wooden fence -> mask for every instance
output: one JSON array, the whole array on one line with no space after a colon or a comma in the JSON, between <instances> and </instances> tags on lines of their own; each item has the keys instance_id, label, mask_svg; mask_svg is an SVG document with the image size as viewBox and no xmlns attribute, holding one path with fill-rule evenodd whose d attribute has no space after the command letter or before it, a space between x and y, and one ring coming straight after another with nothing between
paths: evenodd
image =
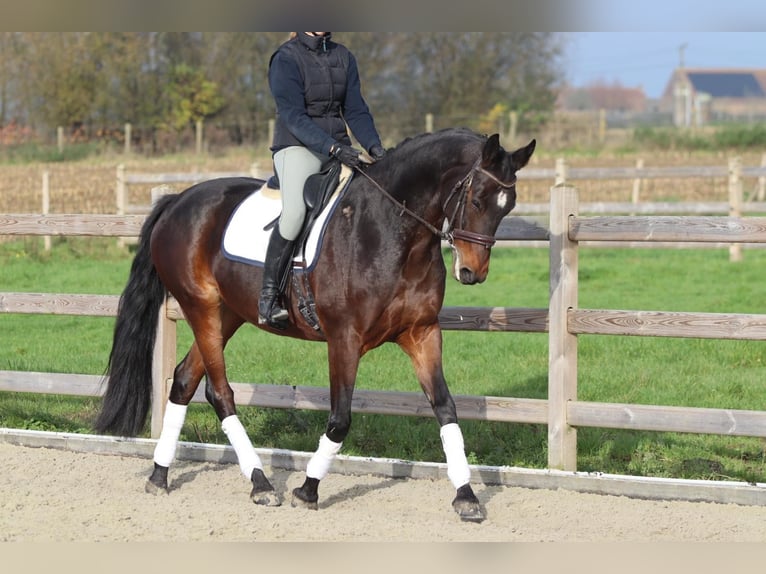
<instances>
[{"instance_id":1,"label":"wooden fence","mask_svg":"<svg viewBox=\"0 0 766 574\"><path fill-rule=\"evenodd\" d=\"M631 202L612 202L584 203L581 208L583 213L598 214L605 213L640 214L727 214L737 216L743 213L766 213L766 153L760 166L743 166L738 158L731 158L726 166L706 166L644 167L644 159L639 159L635 168L620 167L570 168L564 158L557 159L554 169L526 167L519 175L520 180L549 180L556 186L583 180L632 180ZM729 202L641 202L640 194L643 179L661 179L702 178L729 178ZM141 204L129 204L128 191L130 185L147 184L166 186L173 183L191 184L216 177L228 177L251 176L265 179L272 174L259 169L258 164L253 164L248 172L230 172L210 173L188 172L159 174L151 173L129 173L122 164L116 170L116 211L118 215L136 213L143 214L149 210L149 199ZM539 215L548 213L549 204L526 204L522 202L518 205L514 215ZM742 183L744 178L757 178L755 192L749 197L745 197Z\"/></svg>"},{"instance_id":2,"label":"wooden fence","mask_svg":"<svg viewBox=\"0 0 766 574\"><path fill-rule=\"evenodd\" d=\"M563 184L551 188L550 227L531 225L519 216L506 218L497 233L499 240L550 241L550 296L549 309L456 307L444 308L439 319L446 330L549 332L548 399L471 396L455 396L459 415L463 418L548 425L549 469L576 470L577 449L576 428L582 426L762 437L766 439L766 412L719 409L596 403L577 400L577 335L592 334L766 340L766 315L756 315L646 311L594 310L578 308L578 250L584 241L766 243L766 217L717 216L580 216L576 189ZM0 215L0 234L25 235L138 236L144 215L67 215ZM0 312L109 316L116 315L118 296L24 293L0 293ZM177 304L170 298L161 310L154 359L154 394L151 429L154 437L159 435L162 413L176 362L176 322L184 318ZM238 405L325 410L329 409L329 392L327 388L232 383ZM0 371L0 390L97 396L103 391L100 376ZM355 412L401 415L431 416L431 410L422 393L389 392L356 390L353 405ZM201 389L193 399L201 403L205 400Z\"/></svg>"},{"instance_id":3,"label":"wooden fence","mask_svg":"<svg viewBox=\"0 0 766 574\"><path fill-rule=\"evenodd\" d=\"M185 184L185 186L211 179L225 177L256 177L264 178L271 174L264 174L258 167L257 163L253 163L249 172L188 172L166 173L128 173L123 164L118 165L116 171L115 197L116 201L116 215L135 214L147 214L150 208L149 197L145 203L133 204L129 203L129 187L133 185L148 184L157 185L159 192L173 193L181 191L170 188L170 184L177 183ZM152 202L156 197L151 197Z\"/></svg>"}]
</instances>

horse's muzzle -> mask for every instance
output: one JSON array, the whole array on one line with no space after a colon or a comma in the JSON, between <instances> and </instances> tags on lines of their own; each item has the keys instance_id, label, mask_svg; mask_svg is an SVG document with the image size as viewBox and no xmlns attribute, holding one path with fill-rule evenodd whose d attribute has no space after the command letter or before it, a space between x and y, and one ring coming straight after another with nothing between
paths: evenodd
<instances>
[{"instance_id":1,"label":"horse's muzzle","mask_svg":"<svg viewBox=\"0 0 766 574\"><path fill-rule=\"evenodd\" d=\"M458 279L461 284L468 285L472 285L482 283L486 280L487 274L478 274L474 272L474 271L467 267L460 267Z\"/></svg>"}]
</instances>

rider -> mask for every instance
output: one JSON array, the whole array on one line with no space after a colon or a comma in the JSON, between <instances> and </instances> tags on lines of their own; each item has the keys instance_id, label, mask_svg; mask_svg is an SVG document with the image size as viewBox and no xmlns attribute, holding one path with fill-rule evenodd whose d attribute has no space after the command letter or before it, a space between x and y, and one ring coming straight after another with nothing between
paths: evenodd
<instances>
[{"instance_id":1,"label":"rider","mask_svg":"<svg viewBox=\"0 0 766 574\"><path fill-rule=\"evenodd\" d=\"M271 56L268 76L271 91L276 104L276 124L271 148L276 175L280 183L282 198L282 214L272 233L266 254L262 288L259 300L259 323L285 329L289 312L278 304L280 281L292 257L293 243L300 231L305 218L303 195L304 182L312 174L318 172L330 156L353 168L359 165L361 151L352 147L346 125L375 161L383 157L385 152L368 107L362 96L356 59L346 47L331 40L331 32L296 32Z\"/></svg>"}]
</instances>

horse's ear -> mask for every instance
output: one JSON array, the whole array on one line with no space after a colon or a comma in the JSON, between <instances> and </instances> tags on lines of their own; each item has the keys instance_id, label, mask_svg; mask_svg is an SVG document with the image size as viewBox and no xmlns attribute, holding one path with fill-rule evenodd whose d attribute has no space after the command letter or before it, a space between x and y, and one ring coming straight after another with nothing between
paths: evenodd
<instances>
[{"instance_id":1,"label":"horse's ear","mask_svg":"<svg viewBox=\"0 0 766 574\"><path fill-rule=\"evenodd\" d=\"M526 166L536 147L536 140L534 139L526 146L518 149L510 154L514 170L518 170Z\"/></svg>"},{"instance_id":2,"label":"horse's ear","mask_svg":"<svg viewBox=\"0 0 766 574\"><path fill-rule=\"evenodd\" d=\"M483 148L482 155L482 165L486 167L495 162L497 157L502 149L499 142L499 134L490 135Z\"/></svg>"}]
</instances>

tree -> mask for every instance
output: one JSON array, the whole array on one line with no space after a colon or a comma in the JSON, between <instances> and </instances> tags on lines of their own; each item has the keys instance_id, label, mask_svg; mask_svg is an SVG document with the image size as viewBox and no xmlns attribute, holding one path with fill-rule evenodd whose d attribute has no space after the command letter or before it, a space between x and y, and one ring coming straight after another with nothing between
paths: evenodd
<instances>
[{"instance_id":1,"label":"tree","mask_svg":"<svg viewBox=\"0 0 766 574\"><path fill-rule=\"evenodd\" d=\"M550 33L470 32L419 32L415 33L367 33L366 39L375 49L360 50L355 39L349 44L354 46L360 62L360 72L365 76L367 67L371 65L372 73L366 84L378 86L369 91L369 102L374 111L382 110L384 116L396 118L392 129L403 131L403 136L422 130L424 113L433 113L437 119L437 128L457 124L472 125L481 116L489 113L499 105L522 113L521 120L522 127L552 112L560 75L559 62L562 46L555 35Z\"/></svg>"},{"instance_id":2,"label":"tree","mask_svg":"<svg viewBox=\"0 0 766 574\"><path fill-rule=\"evenodd\" d=\"M206 33L204 37L206 48L203 63L207 78L216 83L225 102L225 106L215 118L215 123L228 132L232 141L238 144L264 139L267 133L268 120L274 117L274 105L271 97L267 79L268 65L271 55L288 36L284 33L243 33Z\"/></svg>"},{"instance_id":3,"label":"tree","mask_svg":"<svg viewBox=\"0 0 766 574\"><path fill-rule=\"evenodd\" d=\"M62 126L79 127L86 123L90 117L98 83L97 75L98 69L90 55L87 42L88 33L44 33L25 33L26 55L26 79L34 96L31 103L30 116L39 120L49 127Z\"/></svg>"},{"instance_id":4,"label":"tree","mask_svg":"<svg viewBox=\"0 0 766 574\"><path fill-rule=\"evenodd\" d=\"M17 32L0 32L0 127L4 126L11 118L9 117L18 106L19 101L17 94L19 83L20 56L21 48Z\"/></svg>"},{"instance_id":5,"label":"tree","mask_svg":"<svg viewBox=\"0 0 766 574\"><path fill-rule=\"evenodd\" d=\"M51 129L60 126L120 129L124 122L132 122L137 138L143 132L152 134L160 126L182 127L203 118L236 143L248 143L264 139L269 119L274 117L274 105L268 85L268 66L271 55L287 37L287 33L157 32L7 33L0 35L0 123L10 111L37 127ZM436 128L460 125L484 130L485 122L499 126L510 111L519 112L519 130L544 120L553 110L560 75L561 38L551 33L473 32L335 32L336 38L350 48L357 58L364 94L387 144L422 131L427 112L436 115Z\"/></svg>"},{"instance_id":6,"label":"tree","mask_svg":"<svg viewBox=\"0 0 766 574\"><path fill-rule=\"evenodd\" d=\"M206 79L203 71L186 64L181 63L174 66L171 70L166 93L167 106L165 123L174 130L179 131L220 111L223 105L223 99L216 84Z\"/></svg>"}]
</instances>

